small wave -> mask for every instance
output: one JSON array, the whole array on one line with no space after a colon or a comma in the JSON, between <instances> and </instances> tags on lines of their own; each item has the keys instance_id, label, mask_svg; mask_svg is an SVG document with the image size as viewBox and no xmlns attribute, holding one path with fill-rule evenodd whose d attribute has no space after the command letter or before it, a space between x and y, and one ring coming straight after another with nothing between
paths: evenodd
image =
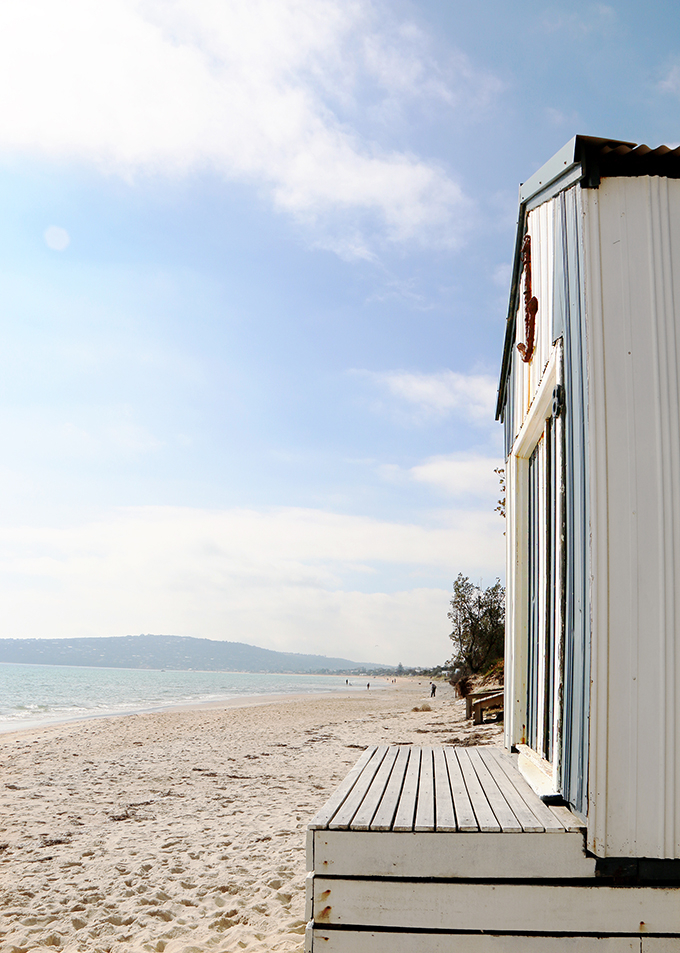
<instances>
[{"instance_id":1,"label":"small wave","mask_svg":"<svg viewBox=\"0 0 680 953\"><path fill-rule=\"evenodd\" d=\"M0 663L0 730L14 730L29 724L48 724L83 718L123 715L141 711L156 711L168 707L207 704L256 695L305 694L345 690L345 678L328 676L246 673L158 671L153 670L80 668L64 666L36 666L8 665Z\"/></svg>"}]
</instances>

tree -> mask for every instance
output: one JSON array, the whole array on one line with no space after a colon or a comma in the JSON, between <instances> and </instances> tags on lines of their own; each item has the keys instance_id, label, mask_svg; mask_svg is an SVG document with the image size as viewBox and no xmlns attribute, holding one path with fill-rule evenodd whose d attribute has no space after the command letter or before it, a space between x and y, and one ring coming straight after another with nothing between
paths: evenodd
<instances>
[{"instance_id":1,"label":"tree","mask_svg":"<svg viewBox=\"0 0 680 953\"><path fill-rule=\"evenodd\" d=\"M448 617L453 627L450 637L454 645L452 662L461 674L474 674L486 672L494 662L503 657L504 643L505 591L499 580L485 590L474 584L460 572L453 585L453 590Z\"/></svg>"}]
</instances>

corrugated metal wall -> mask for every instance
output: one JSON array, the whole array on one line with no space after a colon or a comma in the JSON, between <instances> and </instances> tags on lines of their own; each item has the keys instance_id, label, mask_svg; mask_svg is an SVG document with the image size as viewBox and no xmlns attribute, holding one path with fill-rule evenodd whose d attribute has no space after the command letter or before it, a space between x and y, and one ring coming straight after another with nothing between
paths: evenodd
<instances>
[{"instance_id":1,"label":"corrugated metal wall","mask_svg":"<svg viewBox=\"0 0 680 953\"><path fill-rule=\"evenodd\" d=\"M587 355L580 223L582 189L577 185L556 197L554 276L554 334L563 333L564 347L564 545L566 549L564 623L564 655L562 725L561 789L565 799L584 815L587 811L590 678L590 628L589 595L590 581L589 540Z\"/></svg>"},{"instance_id":2,"label":"corrugated metal wall","mask_svg":"<svg viewBox=\"0 0 680 953\"><path fill-rule=\"evenodd\" d=\"M556 498L555 463L562 457L556 451L556 430L552 418L545 421L545 432L529 457L527 469L528 551L527 581L528 599L527 666L526 743L543 758L549 762L553 761L553 734L555 707L555 629L562 615L555 612L556 578L555 537Z\"/></svg>"},{"instance_id":3,"label":"corrugated metal wall","mask_svg":"<svg viewBox=\"0 0 680 953\"><path fill-rule=\"evenodd\" d=\"M531 364L524 364L514 350L505 416L507 449L511 451L528 411L547 363L551 341L562 336L564 397L563 427L565 581L560 783L565 798L588 819L589 846L598 856L680 858L680 180L640 176L603 179L598 189L571 188L528 213L528 229L532 237L534 292L539 300L536 352ZM527 638L528 617L514 609L515 683L527 670L522 640ZM522 519L515 520L508 559L529 558ZM508 736L522 728L521 686L513 685L514 712ZM509 513L519 513L527 505L520 485L512 488L518 505L509 500ZM521 560L507 579L518 579L518 599L526 586ZM520 295L515 343L524 339L523 300Z\"/></svg>"},{"instance_id":4,"label":"corrugated metal wall","mask_svg":"<svg viewBox=\"0 0 680 953\"><path fill-rule=\"evenodd\" d=\"M589 689L590 681L589 547L587 379L580 216L581 187L576 185L528 213L527 229L532 240L533 291L539 301L536 336L536 352L530 364L522 363L515 345L524 339L524 311L522 295L516 318L516 334L504 416L507 455L510 451L536 392L554 341L563 337L564 371L564 444L560 457L564 462L562 496L563 519L556 531L560 533L562 550L566 551L564 593L554 593L555 600L565 598L556 617L564 620L562 696L558 705L562 743L559 758L559 786L566 799L584 816L587 810ZM509 632L511 638L528 638L529 633ZM531 736L532 710L527 711L527 726ZM523 595L511 593L508 606ZM508 572L509 585L516 575Z\"/></svg>"},{"instance_id":5,"label":"corrugated metal wall","mask_svg":"<svg viewBox=\"0 0 680 953\"><path fill-rule=\"evenodd\" d=\"M512 396L514 392L514 375L516 359L514 352L510 352L509 367L505 400L503 407L502 418L504 429L504 443L505 459L509 456L516 434L514 414L515 401Z\"/></svg>"},{"instance_id":6,"label":"corrugated metal wall","mask_svg":"<svg viewBox=\"0 0 680 953\"><path fill-rule=\"evenodd\" d=\"M605 178L597 190L583 190L588 326L593 585L593 623L590 805L588 830L589 846L597 855L661 858L680 858L680 181L655 177Z\"/></svg>"},{"instance_id":7,"label":"corrugated metal wall","mask_svg":"<svg viewBox=\"0 0 680 953\"><path fill-rule=\"evenodd\" d=\"M532 625L542 630L545 611L538 606L540 619L530 621L529 603L532 584L529 579L532 556L529 545L529 457L542 432L542 425L530 440L531 445L519 453L517 437L533 403L537 407L536 397L551 353L552 303L552 276L547 253L541 248L544 238L552 244L552 205L530 213L526 227L532 241L532 293L538 300L535 333L535 351L531 361L524 363L516 347L525 340L524 297L526 274L520 276L515 324L503 413L506 447L506 480L507 502L506 538L507 550L506 581L506 695L505 738L508 746L526 741L534 716L538 717L538 691L529 673L529 630ZM536 689L531 696L531 685ZM538 732L534 724L533 735Z\"/></svg>"}]
</instances>

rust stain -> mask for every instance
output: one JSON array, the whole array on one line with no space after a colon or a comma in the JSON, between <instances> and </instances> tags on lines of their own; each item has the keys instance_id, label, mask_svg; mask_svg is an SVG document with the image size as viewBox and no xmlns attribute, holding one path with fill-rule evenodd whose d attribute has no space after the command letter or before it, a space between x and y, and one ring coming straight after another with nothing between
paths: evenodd
<instances>
[{"instance_id":1,"label":"rust stain","mask_svg":"<svg viewBox=\"0 0 680 953\"><path fill-rule=\"evenodd\" d=\"M318 915L318 919L320 922L329 920L332 907L327 905Z\"/></svg>"},{"instance_id":2,"label":"rust stain","mask_svg":"<svg viewBox=\"0 0 680 953\"><path fill-rule=\"evenodd\" d=\"M640 921L640 923L639 930L642 932L646 932L647 928L646 924L644 921Z\"/></svg>"},{"instance_id":3,"label":"rust stain","mask_svg":"<svg viewBox=\"0 0 680 953\"><path fill-rule=\"evenodd\" d=\"M531 236L527 233L524 239L521 252L522 268L525 278L524 290L525 308L525 343L518 343L517 348L521 355L523 362L527 363L531 361L534 351L535 326L536 316L538 309L538 300L532 293L531 252Z\"/></svg>"},{"instance_id":4,"label":"rust stain","mask_svg":"<svg viewBox=\"0 0 680 953\"><path fill-rule=\"evenodd\" d=\"M330 895L331 891L332 890L328 889L324 891L319 895L324 899L328 899L326 898Z\"/></svg>"}]
</instances>

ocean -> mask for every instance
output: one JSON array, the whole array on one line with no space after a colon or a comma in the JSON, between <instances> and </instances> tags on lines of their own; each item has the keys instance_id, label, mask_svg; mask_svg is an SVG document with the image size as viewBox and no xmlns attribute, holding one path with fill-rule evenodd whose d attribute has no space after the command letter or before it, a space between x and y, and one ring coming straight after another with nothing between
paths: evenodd
<instances>
[{"instance_id":1,"label":"ocean","mask_svg":"<svg viewBox=\"0 0 680 953\"><path fill-rule=\"evenodd\" d=\"M0 663L0 732L88 718L156 711L176 706L197 704L260 695L344 692L371 684L371 689L386 686L386 678L349 677L350 686L345 685L345 676L146 670Z\"/></svg>"}]
</instances>

